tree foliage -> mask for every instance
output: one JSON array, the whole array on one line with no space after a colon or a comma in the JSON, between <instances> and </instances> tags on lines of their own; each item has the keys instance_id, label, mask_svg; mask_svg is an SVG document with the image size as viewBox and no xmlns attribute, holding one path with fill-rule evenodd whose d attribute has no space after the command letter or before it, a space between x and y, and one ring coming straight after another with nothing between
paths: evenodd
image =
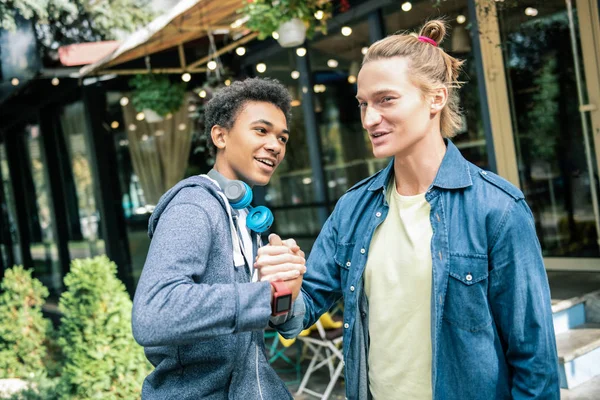
<instances>
[{"instance_id":1,"label":"tree foliage","mask_svg":"<svg viewBox=\"0 0 600 400\"><path fill-rule=\"evenodd\" d=\"M119 32L131 32L150 22L154 16L149 7L150 0L1 0L0 5L0 28L13 31L17 28L16 19L19 15L27 20L34 20L37 39L45 50L53 50L62 45L85 42L114 39Z\"/></svg>"},{"instance_id":2,"label":"tree foliage","mask_svg":"<svg viewBox=\"0 0 600 400\"><path fill-rule=\"evenodd\" d=\"M31 272L18 265L5 271L5 276L0 286L1 291L0 298L0 378L24 378L29 379L37 375L43 374L46 369L47 354L46 343L52 328L50 321L44 318L42 314L42 307L48 295L48 291L39 280L32 278Z\"/></svg>"},{"instance_id":3,"label":"tree foliage","mask_svg":"<svg viewBox=\"0 0 600 400\"><path fill-rule=\"evenodd\" d=\"M139 399L142 383L151 368L144 355L142 347L136 344L132 336L131 325L132 303L123 283L116 278L116 265L104 256L91 259L74 260L71 265L71 271L64 280L67 291L60 297L59 308L63 314L59 334L59 344L62 348L64 359L57 391L60 399Z\"/></svg>"}]
</instances>

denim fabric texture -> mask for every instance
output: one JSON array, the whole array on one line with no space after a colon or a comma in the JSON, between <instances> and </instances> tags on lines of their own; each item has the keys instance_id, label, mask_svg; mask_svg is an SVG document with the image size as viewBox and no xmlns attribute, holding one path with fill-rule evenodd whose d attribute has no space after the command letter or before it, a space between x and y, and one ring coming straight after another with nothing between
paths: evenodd
<instances>
[{"instance_id":1,"label":"denim fabric texture","mask_svg":"<svg viewBox=\"0 0 600 400\"><path fill-rule=\"evenodd\" d=\"M521 191L505 180L466 161L452 142L446 140L447 150L435 179L425 195L431 206L430 220L433 230L431 245L432 265L431 338L422 338L432 342L432 386L434 399L456 400L477 399L559 399L558 363L548 283L532 214ZM295 318L280 326L286 336L293 336L303 327L310 326L339 299L344 298L344 346L346 393L348 399L369 399L368 372L368 300L363 290L363 276L371 239L376 228L387 217L388 207L385 198L386 183L393 175L393 160L385 169L357 184L340 199L321 232L310 254L302 289L302 296L306 310L302 327ZM397 362L410 363L410 359Z\"/></svg>"}]
</instances>

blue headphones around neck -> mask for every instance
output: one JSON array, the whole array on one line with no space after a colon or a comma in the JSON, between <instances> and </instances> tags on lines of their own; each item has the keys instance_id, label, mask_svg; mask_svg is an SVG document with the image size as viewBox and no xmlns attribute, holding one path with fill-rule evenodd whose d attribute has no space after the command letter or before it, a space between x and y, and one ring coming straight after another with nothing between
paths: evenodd
<instances>
[{"instance_id":1,"label":"blue headphones around neck","mask_svg":"<svg viewBox=\"0 0 600 400\"><path fill-rule=\"evenodd\" d=\"M236 180L230 180L226 178L220 173L212 168L207 175L212 179L216 181L222 189L232 208L237 209L251 208L246 219L246 226L253 231L260 233L266 232L271 226L274 220L271 210L264 206L251 207L250 204L253 198L252 190L249 185L242 181Z\"/></svg>"}]
</instances>

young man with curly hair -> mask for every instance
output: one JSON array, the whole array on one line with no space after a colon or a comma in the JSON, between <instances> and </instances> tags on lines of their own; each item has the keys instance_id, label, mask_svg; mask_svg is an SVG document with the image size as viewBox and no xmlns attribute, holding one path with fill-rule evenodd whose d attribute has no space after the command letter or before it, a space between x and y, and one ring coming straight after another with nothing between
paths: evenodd
<instances>
[{"instance_id":1,"label":"young man with curly hair","mask_svg":"<svg viewBox=\"0 0 600 400\"><path fill-rule=\"evenodd\" d=\"M265 355L263 330L280 311L275 294L282 290L287 293L287 303L282 305L284 312L301 316L302 311L289 304L298 296L305 267L304 255L292 240L281 242L278 237L271 240L273 256L265 255L263 274L260 278L253 266L260 240L259 234L249 229L246 220L249 210L245 207L236 207L226 189L231 182L242 187L267 184L284 156L289 135L288 122L290 118L291 98L284 86L273 80L253 78L237 82L221 90L206 106L205 114L209 148L215 156L215 167L206 175L191 177L180 182L162 196L149 222L149 234L152 239L145 265L135 293L132 324L135 338L145 349L146 356L156 369L144 381L142 397L148 399L283 399L292 398L285 385L270 366Z\"/></svg>"}]
</instances>

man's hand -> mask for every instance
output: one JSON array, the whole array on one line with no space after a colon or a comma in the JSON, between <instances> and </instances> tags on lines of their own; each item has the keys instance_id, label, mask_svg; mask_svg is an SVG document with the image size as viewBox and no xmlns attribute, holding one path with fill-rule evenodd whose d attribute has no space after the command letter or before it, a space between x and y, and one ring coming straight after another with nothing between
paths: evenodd
<instances>
[{"instance_id":1,"label":"man's hand","mask_svg":"<svg viewBox=\"0 0 600 400\"><path fill-rule=\"evenodd\" d=\"M295 300L299 293L302 282L302 276L306 270L304 253L292 238L282 242L280 237L274 233L269 236L269 245L260 248L254 266L259 272L259 277L260 281L284 281L292 292L292 299Z\"/></svg>"}]
</instances>

